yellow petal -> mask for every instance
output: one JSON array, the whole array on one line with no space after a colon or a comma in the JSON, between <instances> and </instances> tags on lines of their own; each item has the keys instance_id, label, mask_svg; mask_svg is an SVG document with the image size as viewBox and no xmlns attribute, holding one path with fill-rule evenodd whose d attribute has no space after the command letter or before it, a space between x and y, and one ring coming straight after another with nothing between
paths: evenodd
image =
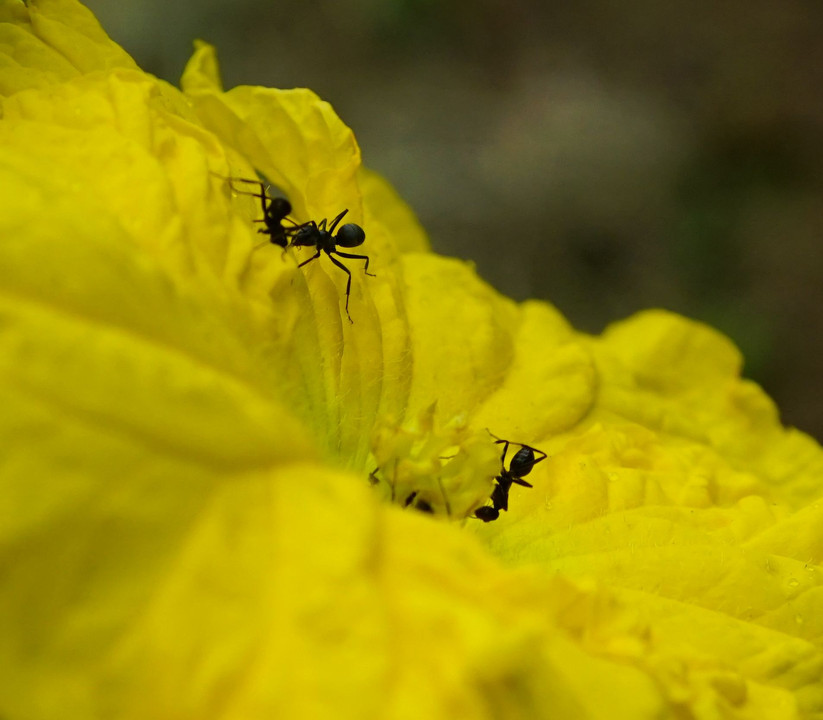
<instances>
[{"instance_id":1,"label":"yellow petal","mask_svg":"<svg viewBox=\"0 0 823 720\"><path fill-rule=\"evenodd\" d=\"M30 390L44 401L53 398L67 412L76 403L91 422L101 413L118 418L116 423L141 429L157 442L174 445L179 434L181 448L192 446L226 460L255 446L263 458L281 451L269 446L273 436L267 425L284 421L261 390L266 374L260 366L262 381L248 382L249 350L231 327L232 320L212 296L186 297L179 294L157 263L133 247L123 229L94 196L68 192L65 183L48 180L52 167L29 164L25 175L12 167L23 162L7 148L4 160L4 206L2 216L6 240L2 245L2 282L6 292L8 343L3 359L6 372L20 379L19 391ZM250 413L248 421L232 426L193 409L201 405L215 409L237 405ZM167 416L156 409L157 401L182 403L178 414ZM142 395L144 382L168 389L169 397ZM216 333L226 339L217 347L211 342Z\"/></svg>"},{"instance_id":2,"label":"yellow petal","mask_svg":"<svg viewBox=\"0 0 823 720\"><path fill-rule=\"evenodd\" d=\"M313 377L307 382L324 391L329 444L354 467L363 466L373 423L379 415L404 416L411 381L408 321L402 289L401 267L397 263L399 251L424 246L423 234L410 211L384 182L361 168L359 149L350 130L334 114L330 106L308 90L285 91L243 87L221 93L213 48L200 43L183 76L183 86L205 125L285 192L295 208L294 215L298 220L330 218L347 208L346 220L363 223L367 236L361 252L368 257L373 278L363 275L364 260L346 261L353 275L350 304L353 326L346 322L343 307L347 276L323 257L307 266L298 276L307 278L304 292L295 302L289 333L303 325L302 331L314 337L300 341L306 355L299 360L302 367L323 369L322 378ZM311 248L293 253L300 262L311 257ZM227 173L249 178L249 171L228 168ZM283 263L278 257L269 264ZM294 287L284 288L293 296Z\"/></svg>"},{"instance_id":3,"label":"yellow petal","mask_svg":"<svg viewBox=\"0 0 823 720\"><path fill-rule=\"evenodd\" d=\"M241 88L222 94L214 53L200 44L184 78L188 97L128 67L100 73L120 58L85 12L65 1L6 6L7 68L31 58L31 67L2 80L13 91L0 124L0 389L0 434L7 449L2 471L0 551L7 581L0 586L0 711L12 717L315 717L788 718L821 714L820 449L802 434L783 431L767 397L737 376L740 358L726 340L704 328L661 313L640 316L591 339L574 333L552 308L536 302L519 307L483 284L466 264L419 252L426 242L412 215L384 182L363 170L352 132L311 92ZM417 419L428 455L442 461L441 437L471 446L484 427L552 453L530 476L535 488L513 488L509 513L495 524L467 523L508 566L533 565L529 572L503 568L463 529L380 504L365 480L372 431L383 418ZM217 174L251 177L257 167L292 197L302 219L332 217L344 207L365 226L374 279L355 272L351 301L355 325L342 316L345 275L322 260L300 269L276 247L254 248L259 200L233 191ZM415 449L399 424L394 446ZM481 476L483 463L471 457L461 466Z\"/></svg>"},{"instance_id":4,"label":"yellow petal","mask_svg":"<svg viewBox=\"0 0 823 720\"><path fill-rule=\"evenodd\" d=\"M182 77L182 86L206 126L249 161L282 191L293 204L295 217L302 220L334 217L343 209L348 209L347 221L365 224L368 253L386 265L399 252L420 251L429 248L425 234L410 209L384 179L361 165L359 148L350 129L343 124L328 104L307 89L278 90L240 86L224 93L221 86L214 47L199 41Z\"/></svg>"},{"instance_id":5,"label":"yellow petal","mask_svg":"<svg viewBox=\"0 0 823 720\"><path fill-rule=\"evenodd\" d=\"M110 40L92 14L75 0L31 0L27 6L13 0L6 0L0 8L0 36L2 47L0 51L0 94L7 96L27 88L48 86L86 73L112 70L116 68L137 69L133 60L118 46Z\"/></svg>"},{"instance_id":6,"label":"yellow petal","mask_svg":"<svg viewBox=\"0 0 823 720\"><path fill-rule=\"evenodd\" d=\"M543 445L552 455L530 476L535 488L513 491L507 524L473 527L499 556L513 564L531 563L568 577L596 579L646 623L655 644L627 661L656 677L670 697L700 716L710 708L727 707L748 718L771 709L776 717L792 717L795 710L811 715L823 711L823 652L818 608L823 600L823 525L820 521L820 448L808 442L803 464L785 452L800 434L782 429L770 403L753 384L739 379L739 356L729 342L709 329L660 312L646 313L606 332L603 339L588 342L598 371L597 400L580 432L558 436ZM816 489L819 495L805 506L799 504Z\"/></svg>"},{"instance_id":7,"label":"yellow petal","mask_svg":"<svg viewBox=\"0 0 823 720\"><path fill-rule=\"evenodd\" d=\"M439 414L447 418L470 413L502 383L514 353L512 327L516 319L516 306L479 279L467 263L427 254L411 253L402 256L402 270L405 287L406 308L412 330L414 377L409 400L409 412L417 412L437 400Z\"/></svg>"},{"instance_id":8,"label":"yellow petal","mask_svg":"<svg viewBox=\"0 0 823 720\"><path fill-rule=\"evenodd\" d=\"M194 51L185 68L181 80L181 88L187 93L206 92L222 92L223 90L216 50L212 45L201 40L194 40Z\"/></svg>"},{"instance_id":9,"label":"yellow petal","mask_svg":"<svg viewBox=\"0 0 823 720\"><path fill-rule=\"evenodd\" d=\"M183 87L204 124L247 159L286 194L293 206L295 217L299 219L332 218L342 209L348 209L347 221L363 223L362 202L356 179L360 164L360 151L353 134L340 120L329 105L307 89L283 90L244 86L220 94L212 69L214 62L213 49L200 45L183 77Z\"/></svg>"},{"instance_id":10,"label":"yellow petal","mask_svg":"<svg viewBox=\"0 0 823 720\"><path fill-rule=\"evenodd\" d=\"M520 307L520 316L513 339L514 356L503 383L484 403L477 417L477 425L491 428L507 437L524 439L536 443L539 439L569 431L585 419L595 404L597 378L593 359L590 352L558 312L546 303L529 302Z\"/></svg>"},{"instance_id":11,"label":"yellow petal","mask_svg":"<svg viewBox=\"0 0 823 720\"><path fill-rule=\"evenodd\" d=\"M742 362L739 352L725 337L705 326L663 311L649 311L610 328L604 334L600 351L600 372L604 378L598 406L605 415L616 414L647 426L704 443L714 448L737 467L753 472L775 487L786 501L801 506L819 497L821 488L818 478L823 476L823 453L818 444L799 431L781 427L774 403L753 383L738 378Z\"/></svg>"}]
</instances>

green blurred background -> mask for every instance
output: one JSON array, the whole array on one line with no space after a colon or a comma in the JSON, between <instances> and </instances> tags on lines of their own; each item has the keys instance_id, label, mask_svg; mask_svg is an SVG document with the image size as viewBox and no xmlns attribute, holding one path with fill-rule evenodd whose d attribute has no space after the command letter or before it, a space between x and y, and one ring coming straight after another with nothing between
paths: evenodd
<instances>
[{"instance_id":1,"label":"green blurred background","mask_svg":"<svg viewBox=\"0 0 823 720\"><path fill-rule=\"evenodd\" d=\"M516 299L548 298L580 329L594 331L639 309L661 306L707 322L729 334L746 354L745 374L761 383L780 405L784 421L823 439L823 310L821 303L823 208L823 2L798 0L654 1L579 0L575 4L518 0L86 0L107 30L147 70L177 84L195 36L217 44L225 83L312 88L331 103L358 136L366 163L389 178L416 210L438 252L475 260L480 274Z\"/></svg>"}]
</instances>

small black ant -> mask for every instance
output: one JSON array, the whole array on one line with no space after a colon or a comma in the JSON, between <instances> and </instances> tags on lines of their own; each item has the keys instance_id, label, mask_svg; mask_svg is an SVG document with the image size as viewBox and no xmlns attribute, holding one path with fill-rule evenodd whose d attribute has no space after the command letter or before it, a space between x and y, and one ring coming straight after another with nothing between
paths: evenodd
<instances>
[{"instance_id":1,"label":"small black ant","mask_svg":"<svg viewBox=\"0 0 823 720\"><path fill-rule=\"evenodd\" d=\"M403 504L404 508L412 507L421 512L428 514L434 514L434 508L428 501L418 496L418 491L414 489L406 498ZM369 475L369 484L375 487L380 481L377 474L381 468L377 467ZM388 484L391 486L391 501L394 502L395 498L395 487L394 482ZM395 464L395 474L396 472L396 462Z\"/></svg>"},{"instance_id":2,"label":"small black ant","mask_svg":"<svg viewBox=\"0 0 823 720\"><path fill-rule=\"evenodd\" d=\"M509 492L513 483L530 488L534 486L522 479L530 473L534 465L548 457L546 453L530 446L497 438L493 435L496 444L504 444L504 449L501 458L501 472L495 479L495 486L491 495L492 506L483 506L474 511L474 516L484 522L488 522L498 519L501 510L508 511ZM505 459L510 444L520 445L520 449L514 455L507 470L505 466ZM541 457L536 457L534 453L538 453Z\"/></svg>"},{"instance_id":3,"label":"small black ant","mask_svg":"<svg viewBox=\"0 0 823 720\"><path fill-rule=\"evenodd\" d=\"M373 273L368 273L369 256L340 252L337 247L351 248L361 245L365 240L365 233L361 226L354 223L347 223L341 226L336 235L333 234L340 221L349 210L344 210L332 220L327 229L327 220L323 219L318 223L310 221L302 225L291 236L291 247L309 246L318 248L316 254L299 264L299 268L317 259L322 252L326 253L334 264L345 272L348 276L346 292L346 311L349 321L353 322L348 310L352 276L350 270L342 263L333 257L332 254L349 259L365 259L364 274L375 277ZM286 231L291 234L292 229Z\"/></svg>"},{"instance_id":4,"label":"small black ant","mask_svg":"<svg viewBox=\"0 0 823 720\"><path fill-rule=\"evenodd\" d=\"M266 187L262 181L236 177L225 177L217 175L223 179L228 181L234 192L260 198L263 217L254 221L264 223L264 227L258 230L258 233L269 235L270 242L285 249L288 245L291 236L298 232L304 225L298 224L287 217L292 211L291 203L285 198L269 196L266 191ZM239 190L232 185L233 182L241 182L258 186L261 192L250 192ZM292 227L285 227L282 223L286 220L291 223Z\"/></svg>"},{"instance_id":5,"label":"small black ant","mask_svg":"<svg viewBox=\"0 0 823 720\"><path fill-rule=\"evenodd\" d=\"M417 498L418 492L414 490L406 499L404 503L404 507L408 507L413 504L414 508L421 512L429 514L434 514L434 510L431 504L427 501L421 498Z\"/></svg>"}]
</instances>

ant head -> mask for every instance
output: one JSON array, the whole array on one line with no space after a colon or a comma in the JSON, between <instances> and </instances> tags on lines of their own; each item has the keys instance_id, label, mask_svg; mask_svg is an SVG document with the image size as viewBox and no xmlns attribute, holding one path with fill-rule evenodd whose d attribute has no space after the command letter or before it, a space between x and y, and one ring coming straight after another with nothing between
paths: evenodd
<instances>
[{"instance_id":1,"label":"ant head","mask_svg":"<svg viewBox=\"0 0 823 720\"><path fill-rule=\"evenodd\" d=\"M361 245L365 240L365 232L359 225L352 223L347 223L342 226L335 237L335 244L341 247L350 248Z\"/></svg>"},{"instance_id":2,"label":"ant head","mask_svg":"<svg viewBox=\"0 0 823 720\"><path fill-rule=\"evenodd\" d=\"M284 218L292 212L292 207L290 202L286 198L276 197L269 199L268 212L270 216L281 219Z\"/></svg>"}]
</instances>

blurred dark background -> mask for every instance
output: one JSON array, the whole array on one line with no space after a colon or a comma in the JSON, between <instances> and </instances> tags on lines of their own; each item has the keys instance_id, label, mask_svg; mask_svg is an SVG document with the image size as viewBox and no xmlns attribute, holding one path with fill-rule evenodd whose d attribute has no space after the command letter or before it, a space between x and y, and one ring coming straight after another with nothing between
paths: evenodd
<instances>
[{"instance_id":1,"label":"blurred dark background","mask_svg":"<svg viewBox=\"0 0 823 720\"><path fill-rule=\"evenodd\" d=\"M707 322L729 334L746 354L745 374L761 383L780 405L785 421L823 439L823 288L823 4L816 0L697 0L662 3L657 0L579 0L575 4L512 0L86 0L110 34L147 70L177 84L195 36L217 45L226 87L241 84L312 88L330 102L356 133L367 164L388 177L416 210L438 252L474 260L482 276L516 299L548 298L580 329L597 332L610 322L643 308L664 307Z\"/></svg>"}]
</instances>

